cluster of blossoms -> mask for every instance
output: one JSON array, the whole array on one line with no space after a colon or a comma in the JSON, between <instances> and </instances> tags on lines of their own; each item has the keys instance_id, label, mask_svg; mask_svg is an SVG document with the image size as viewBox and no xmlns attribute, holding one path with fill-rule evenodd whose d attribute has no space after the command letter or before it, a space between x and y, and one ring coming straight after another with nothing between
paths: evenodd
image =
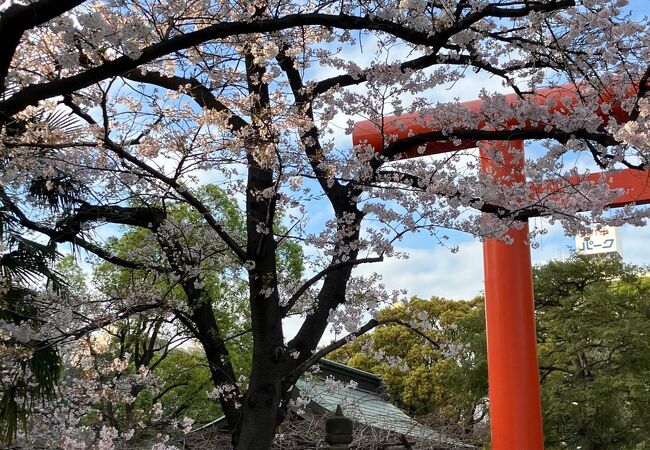
<instances>
[{"instance_id":1,"label":"cluster of blossoms","mask_svg":"<svg viewBox=\"0 0 650 450\"><path fill-rule=\"evenodd\" d=\"M107 337L98 336L82 345L81 341L64 348L67 372L58 385L55 399L37 408L30 422L30 433L19 437L19 443L27 447L60 448L64 450L114 450L127 447L135 441L139 448L164 449L175 449L179 448L166 443L170 440L169 432L189 433L193 420L186 417L179 421L166 416L159 401L143 408L141 402L135 407L136 396L144 389L154 395L159 391L162 385L159 379L144 367L134 372L127 370L130 355L103 362L100 356ZM156 424L165 426L167 433L160 433L152 439L142 440L142 435L147 436L149 427ZM124 406L130 412L124 421L118 421L111 415Z\"/></svg>"},{"instance_id":2,"label":"cluster of blossoms","mask_svg":"<svg viewBox=\"0 0 650 450\"><path fill-rule=\"evenodd\" d=\"M577 0L573 2L532 2L525 0L413 0L238 2L199 0L188 2L103 0L92 2L4 2L1 33L8 45L0 57L0 222L14 233L1 236L3 259L17 248L15 235L33 236L36 249L65 250L67 245L130 273L130 281L111 269L94 281L100 290L65 301L45 289L33 299L35 320L7 319L1 332L3 380L8 383L24 373L26 387L34 380L29 364L42 342L54 345L79 342L116 322L157 316L165 328L196 339L204 350L216 398L243 448L268 448L277 417L284 417L292 384L321 355L318 344L328 325L343 335L332 348L373 327L380 306L397 302L403 295L383 286L379 276L358 276L359 266L406 255L397 246L406 234L422 232L454 250L446 230L460 230L482 238L508 239L507 230L523 226L525 218L543 215L572 233L596 224L645 223L649 210L630 206L611 212L608 206L621 192L608 188L608 177L621 169L647 170L650 159L649 103L647 98L649 22L629 16L623 0ZM74 407L57 406L39 419L67 446L107 448L119 440L136 439L143 426L90 425L90 405L105 399L132 406L136 384L157 387L153 374L139 372L123 352L98 368L87 366L61 384ZM479 140L541 140L524 154L515 147L502 153L474 150ZM251 337L250 378L241 384L235 365L238 339ZM377 138L351 143L356 121L367 120ZM303 321L288 340L284 321L292 316ZM146 408L151 419L165 420L156 401ZM267 430L264 440L251 435L261 422ZM512 163L522 170L504 174L503 166ZM411 328L427 326L427 317L419 317ZM255 404L279 405L279 411L263 410ZM547 95L547 85L567 94ZM457 96L481 101L465 105ZM162 435L154 445L170 446ZM5 28L6 17L20 17Z\"/></svg>"}]
</instances>

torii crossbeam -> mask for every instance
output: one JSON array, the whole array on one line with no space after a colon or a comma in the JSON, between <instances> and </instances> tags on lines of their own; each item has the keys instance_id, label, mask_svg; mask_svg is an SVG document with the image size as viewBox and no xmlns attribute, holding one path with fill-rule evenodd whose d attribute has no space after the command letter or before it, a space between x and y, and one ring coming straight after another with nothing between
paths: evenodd
<instances>
[{"instance_id":1,"label":"torii crossbeam","mask_svg":"<svg viewBox=\"0 0 650 450\"><path fill-rule=\"evenodd\" d=\"M492 239L487 239L484 244L484 262L490 420L492 449L497 450L543 450L543 435L536 340L530 247L528 243L528 224L521 229L510 229L508 233L513 240L511 245ZM482 170L494 177L495 182L523 182L523 158L517 156L517 151L524 152L523 141L502 140L480 141L465 138L459 142L439 141L427 143L423 153L411 147L404 153L408 157L456 151L460 149L479 147L482 161ZM417 137L436 130L423 126L418 113L384 118L383 134L372 121L356 122L353 133L353 144L367 143L377 151L382 151L385 135L419 146ZM610 207L650 203L650 170L625 169L607 175L605 181L611 189L620 189L622 194L609 203ZM575 86L567 85L555 88L537 90L533 97L539 105L548 105L550 112L571 113L571 104L578 103ZM628 121L627 114L613 101L607 115L599 109L599 114L605 123L612 118L620 122ZM525 131L539 129L539 125L521 124L515 119L506 121L506 129L515 127ZM595 173L583 179L568 180L571 184L578 185L583 182L598 181L603 174ZM483 100L461 103L470 112L479 112ZM551 182L543 186L532 186L535 192L554 188ZM513 94L505 97L508 103L517 103L518 97ZM600 102L609 104L611 99L606 95L600 95ZM500 155L498 164L494 160L495 152Z\"/></svg>"}]
</instances>

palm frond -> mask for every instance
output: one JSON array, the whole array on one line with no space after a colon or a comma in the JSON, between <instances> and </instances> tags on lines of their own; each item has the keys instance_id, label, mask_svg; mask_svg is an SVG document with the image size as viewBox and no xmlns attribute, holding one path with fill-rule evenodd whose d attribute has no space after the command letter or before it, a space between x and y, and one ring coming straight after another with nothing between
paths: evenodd
<instances>
[{"instance_id":1,"label":"palm frond","mask_svg":"<svg viewBox=\"0 0 650 450\"><path fill-rule=\"evenodd\" d=\"M70 133L78 131L82 128L82 124L79 119L68 110L60 109L56 109L42 115L41 122L47 124L49 129Z\"/></svg>"},{"instance_id":2,"label":"palm frond","mask_svg":"<svg viewBox=\"0 0 650 450\"><path fill-rule=\"evenodd\" d=\"M53 398L56 393L56 386L62 372L62 362L56 348L40 340L31 340L25 343L9 340L2 345L17 347L21 354L30 355L24 359L20 359L16 364L16 370L12 379L3 379L0 383L0 440L9 445L15 439L20 424L25 434L27 433L29 416L36 402L43 403ZM37 308L32 304L31 299L35 292L27 288L16 286L12 286L7 290L0 303L0 320L17 324L30 324L34 328L38 328L40 323Z\"/></svg>"},{"instance_id":3,"label":"palm frond","mask_svg":"<svg viewBox=\"0 0 650 450\"><path fill-rule=\"evenodd\" d=\"M0 439L9 445L17 435L18 427L18 423L22 422L25 427L26 415L24 409L19 406L16 400L17 396L14 386L7 389L3 389L2 395L0 398Z\"/></svg>"},{"instance_id":4,"label":"palm frond","mask_svg":"<svg viewBox=\"0 0 650 450\"><path fill-rule=\"evenodd\" d=\"M38 109L29 117L20 119L15 118L5 124L7 137L18 137L28 130L28 125L35 125L40 128L44 128L53 131L69 134L79 131L83 127L83 123L69 110L62 107L58 107L54 110ZM6 90L3 96L8 92Z\"/></svg>"},{"instance_id":5,"label":"palm frond","mask_svg":"<svg viewBox=\"0 0 650 450\"><path fill-rule=\"evenodd\" d=\"M29 414L33 408L35 402L44 402L55 397L56 391L56 386L62 371L62 365L60 356L54 348L49 346L42 346L40 342L34 342L36 348L29 359L23 363L19 374L25 374L28 367L34 379L26 380L18 376L15 383L3 383L0 401L0 439L9 446L17 436L19 424L22 425L23 431L27 435Z\"/></svg>"},{"instance_id":6,"label":"palm frond","mask_svg":"<svg viewBox=\"0 0 650 450\"><path fill-rule=\"evenodd\" d=\"M32 179L29 188L29 193L31 196L47 205L53 210L59 210L74 203L84 189L82 185L76 181L73 177L68 174L53 174L55 175L42 176Z\"/></svg>"},{"instance_id":7,"label":"palm frond","mask_svg":"<svg viewBox=\"0 0 650 450\"><path fill-rule=\"evenodd\" d=\"M5 247L13 249L0 257L0 275L9 280L14 280L18 283L35 283L44 277L49 280L58 278L56 274L50 267L57 254L53 248L25 238L13 232L9 232L5 241Z\"/></svg>"}]
</instances>

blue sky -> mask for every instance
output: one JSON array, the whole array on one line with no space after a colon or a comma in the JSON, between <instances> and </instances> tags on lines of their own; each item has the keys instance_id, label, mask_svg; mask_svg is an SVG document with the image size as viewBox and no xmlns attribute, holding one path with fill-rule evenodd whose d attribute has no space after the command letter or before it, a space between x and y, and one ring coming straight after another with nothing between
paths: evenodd
<instances>
[{"instance_id":1,"label":"blue sky","mask_svg":"<svg viewBox=\"0 0 650 450\"><path fill-rule=\"evenodd\" d=\"M481 293L483 289L483 270L482 245L479 240L465 233L449 231L450 245L459 245L460 251L455 254L437 244L434 238L421 234L407 236L400 244L398 249L410 252L411 258L407 260L388 260L372 266L358 268L356 272L361 273L377 271L383 275L386 286L390 289L406 289L409 295L424 297L435 295L453 299L461 299L470 298ZM575 236L565 236L559 225L549 226L548 222L542 219L534 219L529 222L530 228L543 227L548 229L548 234L536 239L538 248L532 250L532 259L534 264L541 264L553 259L565 259L575 247ZM619 228L619 234L623 258L626 262L641 265L650 265L650 253L646 249L650 240L650 225L639 227L627 225ZM455 86L453 94L459 96L462 100L476 98L479 90L484 87L490 90L501 90L499 81L482 74L476 75L472 74ZM637 17L650 14L650 0L631 0L628 9Z\"/></svg>"},{"instance_id":2,"label":"blue sky","mask_svg":"<svg viewBox=\"0 0 650 450\"><path fill-rule=\"evenodd\" d=\"M407 235L396 249L410 253L410 259L406 260L389 259L379 264L362 266L355 270L355 274L366 274L370 272L380 272L388 289L405 289L409 294L425 298L434 295L455 299L466 299L481 294L483 287L483 268L482 245L479 240L465 233L449 231L450 245L459 245L460 252L452 254L448 248L440 246L434 237L424 234ZM566 258L575 246L575 238L564 234L559 226L550 226L542 219L530 220L530 227L548 227L548 234L537 239L537 248L532 251L533 262L539 264L554 259ZM470 100L478 97L479 92L483 87L490 91L504 91L500 81L482 71L478 74L468 71L468 77L456 83L451 90L440 89L436 96L437 100L448 101L456 97L462 100ZM642 265L650 265L650 254L646 250L650 241L650 226L640 227L625 226L620 229L623 259L627 262ZM650 14L650 0L631 0L629 7L635 17ZM344 150L351 146L351 137L343 132L346 117L342 117L339 131L335 137L337 147ZM366 51L366 61L355 60L360 66L372 64L373 51ZM320 68L316 78L321 79L327 77L327 69ZM310 211L318 216L320 204L310 205ZM202 180L214 182L214 173L206 173ZM114 227L109 230L105 228L98 234L112 234Z\"/></svg>"}]
</instances>

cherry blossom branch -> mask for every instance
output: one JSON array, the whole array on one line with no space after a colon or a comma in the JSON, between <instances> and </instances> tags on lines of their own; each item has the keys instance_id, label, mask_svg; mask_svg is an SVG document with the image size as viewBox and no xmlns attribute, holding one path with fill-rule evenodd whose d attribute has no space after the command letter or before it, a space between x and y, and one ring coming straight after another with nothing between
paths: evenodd
<instances>
[{"instance_id":1,"label":"cherry blossom branch","mask_svg":"<svg viewBox=\"0 0 650 450\"><path fill-rule=\"evenodd\" d=\"M0 92L4 92L5 88L5 80L13 57L24 32L30 29L40 25L70 10L83 3L86 0L40 0L22 4L14 3L1 13L0 20L0 54Z\"/></svg>"},{"instance_id":2,"label":"cherry blossom branch","mask_svg":"<svg viewBox=\"0 0 650 450\"><path fill-rule=\"evenodd\" d=\"M185 312L178 309L171 309L174 315L188 330L196 339L199 339L200 334L199 333L191 319L187 315Z\"/></svg>"},{"instance_id":3,"label":"cherry blossom branch","mask_svg":"<svg viewBox=\"0 0 650 450\"><path fill-rule=\"evenodd\" d=\"M220 396L219 400L229 423L234 426L238 422L241 413L236 404L240 396L239 387L236 380L229 351L221 334L221 330L216 320L214 309L205 289L200 283L199 276L187 273L193 269L191 262L186 259L178 241L174 239L167 240L168 246L158 234L159 243L169 263L174 269L179 278L179 283L185 293L189 310L188 315L175 310L175 315L181 320L202 344L215 386L219 386L227 383L234 386L235 399L229 396Z\"/></svg>"},{"instance_id":4,"label":"cherry blossom branch","mask_svg":"<svg viewBox=\"0 0 650 450\"><path fill-rule=\"evenodd\" d=\"M322 358L346 344L379 326L390 325L400 325L417 334L423 338L437 349L441 349L440 343L436 341L412 325L399 319L384 319L382 320L372 319L356 331L352 332L345 336L339 339L334 341L326 346L315 352L308 358L301 363L285 378L285 382L293 382L308 369Z\"/></svg>"},{"instance_id":5,"label":"cherry blossom branch","mask_svg":"<svg viewBox=\"0 0 650 450\"><path fill-rule=\"evenodd\" d=\"M288 347L300 349L301 353L315 349L328 324L330 312L346 302L346 286L350 279L353 266L349 265L330 270L325 276L316 300L314 309L305 319L297 334L289 343ZM335 242L332 259L333 263L341 262L342 258L335 255L345 255L348 260L355 261L360 250L355 245L360 237L360 224L365 214L357 210L355 202L349 201L347 207L339 203L332 203L338 219L346 214L350 219L350 223L343 225L338 225L339 229L344 234ZM359 189L355 186L355 191Z\"/></svg>"},{"instance_id":6,"label":"cherry blossom branch","mask_svg":"<svg viewBox=\"0 0 650 450\"><path fill-rule=\"evenodd\" d=\"M650 90L650 84L649 86L650 78L650 64L644 72L639 82L638 91L634 105L630 113L629 119L634 122L638 117L640 113L640 105L639 103L642 98L645 98Z\"/></svg>"},{"instance_id":7,"label":"cherry blossom branch","mask_svg":"<svg viewBox=\"0 0 650 450\"><path fill-rule=\"evenodd\" d=\"M89 147L97 147L97 142L87 141L89 142L74 142L54 143L32 142L20 142L12 140L6 140L1 143L8 148L31 148L54 149L64 149L78 147L88 148Z\"/></svg>"},{"instance_id":8,"label":"cherry blossom branch","mask_svg":"<svg viewBox=\"0 0 650 450\"><path fill-rule=\"evenodd\" d=\"M466 20L470 20L477 21L473 18L477 16L481 17L510 18L524 17L533 12L550 12L571 7L576 6L576 0L544 0L540 1L532 0L523 0L523 1L507 3L502 5L498 4L490 4L476 12L468 15ZM513 8L512 5L524 5L518 8Z\"/></svg>"},{"instance_id":9,"label":"cherry blossom branch","mask_svg":"<svg viewBox=\"0 0 650 450\"><path fill-rule=\"evenodd\" d=\"M429 46L438 49L452 36L485 17L510 18L524 17L532 12L549 12L576 5L573 0L554 0L549 2L527 2L520 8L499 7L495 5L490 5L466 16L454 25L440 32L432 34L415 30L401 24L376 17L368 16L361 17L344 14L337 15L316 13L300 14L291 14L283 17L235 22L222 22L156 43L144 48L137 57L122 56L77 74L47 82L28 86L18 91L8 99L0 102L0 123L4 123L12 116L26 107L48 98L71 93L112 77L118 76L171 53L204 43L211 40L222 39L234 36L279 31L303 26L322 26L346 30L365 30L385 32L412 44Z\"/></svg>"},{"instance_id":10,"label":"cherry blossom branch","mask_svg":"<svg viewBox=\"0 0 650 450\"><path fill-rule=\"evenodd\" d=\"M509 66L507 70L491 65L481 59L476 52L470 51L470 55L450 55L437 53L440 48L434 48L434 50L429 54L406 61L399 64L399 70L403 73L423 69L438 64L462 65L471 66L487 71L505 79L515 92L521 95L517 86L507 75L514 71L535 68L542 69L551 65L537 60L533 62L525 62L520 64ZM312 96L317 96L331 89L356 85L366 82L374 69L370 68L364 70L357 74L352 75L348 74L339 75L321 80L315 83L311 89ZM441 48L448 48L448 45L442 45Z\"/></svg>"},{"instance_id":11,"label":"cherry blossom branch","mask_svg":"<svg viewBox=\"0 0 650 450\"><path fill-rule=\"evenodd\" d=\"M372 73L372 69L366 69L355 75L346 74L338 75L315 82L311 90L312 96L317 96L324 93L333 88L345 87L360 84L368 80L368 76ZM466 64L470 62L469 58L463 54L453 58L449 58L445 55L441 55L435 53L416 58L399 64L399 69L403 74L410 70L417 70L426 68L443 62L446 64Z\"/></svg>"},{"instance_id":12,"label":"cherry blossom branch","mask_svg":"<svg viewBox=\"0 0 650 450\"><path fill-rule=\"evenodd\" d=\"M68 94L106 79L121 75L173 52L199 45L206 41L227 38L231 36L279 31L300 26L317 25L346 29L385 31L415 43L429 43L431 39L428 34L411 30L406 27L389 21L367 17L359 17L342 14L336 15L315 13L311 14L294 14L278 18L236 22L223 22L162 41L144 48L138 57L123 56L71 76L25 87L6 100L0 102L0 124L21 110L42 100L56 96Z\"/></svg>"},{"instance_id":13,"label":"cherry blossom branch","mask_svg":"<svg viewBox=\"0 0 650 450\"><path fill-rule=\"evenodd\" d=\"M95 221L104 221L109 223L126 225L154 230L158 228L164 221L166 217L165 213L161 208L145 206L129 207L124 207L117 205L92 205L82 201L81 206L77 209L74 215L68 216L57 223L57 226L65 226L71 229L79 229L83 223Z\"/></svg>"},{"instance_id":14,"label":"cherry blossom branch","mask_svg":"<svg viewBox=\"0 0 650 450\"><path fill-rule=\"evenodd\" d=\"M552 211L533 206L517 209L513 209L506 207L486 203L480 198L474 197L467 200L468 206L480 212L489 213L494 215L501 219L511 219L517 221L525 221L533 217L538 217L551 214ZM376 174L386 178L385 182L400 183L419 190L425 190L428 183L420 177L415 175L393 170L382 170ZM463 197L463 193L457 190L452 192L435 192L435 195L449 199L457 199ZM377 182L381 182L381 179L376 179Z\"/></svg>"},{"instance_id":15,"label":"cherry blossom branch","mask_svg":"<svg viewBox=\"0 0 650 450\"><path fill-rule=\"evenodd\" d=\"M283 308L282 313L284 317L287 314L295 304L306 291L325 276L331 272L347 266L354 266L362 264L379 262L383 261L383 256L378 257L349 260L344 262L334 263L322 270L302 284L294 293Z\"/></svg>"},{"instance_id":16,"label":"cherry blossom branch","mask_svg":"<svg viewBox=\"0 0 650 450\"><path fill-rule=\"evenodd\" d=\"M452 56L447 54L434 53L418 57L399 64L399 70L403 73L427 68L437 64L443 64L474 67L478 70L484 70L500 77L507 81L509 85L516 92L521 95L520 90L511 78L506 75L516 71L535 68L540 69L552 66L551 65L537 60L509 66L508 69L501 69L482 60L474 51L469 54L461 54ZM311 95L314 97L324 93L333 88L338 88L356 85L366 82L375 68L368 68L357 74L352 75L348 74L338 75L315 82L311 90ZM441 47L447 48L452 46L445 45Z\"/></svg>"},{"instance_id":17,"label":"cherry blossom branch","mask_svg":"<svg viewBox=\"0 0 650 450\"><path fill-rule=\"evenodd\" d=\"M614 155L606 153L596 148L593 143L587 140L583 140L584 143L591 153L594 160L598 166L602 169L607 169L608 165L603 159L611 161L619 162L630 169L643 170L647 169L647 164L645 163L634 164L625 159L620 160Z\"/></svg>"},{"instance_id":18,"label":"cherry blossom branch","mask_svg":"<svg viewBox=\"0 0 650 450\"><path fill-rule=\"evenodd\" d=\"M533 139L554 139L563 144L572 139L583 139L597 142L605 146L611 146L621 144L610 135L605 133L591 132L583 129L569 132L558 130L531 129L517 130L497 130L475 129L465 128L467 129L454 129L453 131L437 130L403 138L388 145L381 153L384 158L392 159L404 152L415 149L430 142L447 141L454 139L475 141L488 140L507 141ZM465 144L464 148L469 147Z\"/></svg>"},{"instance_id":19,"label":"cherry blossom branch","mask_svg":"<svg viewBox=\"0 0 650 450\"><path fill-rule=\"evenodd\" d=\"M164 307L166 305L162 302L156 302L148 304L140 304L126 307L120 310L108 317L101 319L92 319L90 324L72 331L66 332L61 332L61 336L55 339L48 341L46 345L56 345L70 338L79 338L99 329L103 328L116 322L127 318L135 314Z\"/></svg>"},{"instance_id":20,"label":"cherry blossom branch","mask_svg":"<svg viewBox=\"0 0 650 450\"><path fill-rule=\"evenodd\" d=\"M544 200L550 199L559 192L562 192L561 187L556 190L550 190L537 200L536 204L519 208L511 208L504 206L485 203L482 199L475 197L466 200L467 206L481 212L492 214L500 219L509 219L515 222L525 222L529 219L535 217L542 217L550 215L554 215L563 216L569 218L573 218L576 216L563 211L556 210L543 206ZM423 186L427 186L426 182L418 176L397 171L382 171L377 173L390 177L384 182L391 183L401 183L418 190L423 190ZM435 192L438 196L450 199L457 198L462 198L463 194L459 191L452 192ZM590 200L587 196L579 190L575 184L566 178L562 178L566 181L568 187L572 188L574 194L581 197L586 200Z\"/></svg>"},{"instance_id":21,"label":"cherry blossom branch","mask_svg":"<svg viewBox=\"0 0 650 450\"><path fill-rule=\"evenodd\" d=\"M281 68L285 71L297 105L303 110L312 124L311 128L301 136L301 140L311 166L323 190L331 203L337 217L341 217L345 213L352 213L355 218L355 224L357 231L348 236L344 237L335 244L334 255L338 254L356 239L358 239L358 226L363 217L352 198L357 197L360 193L358 186L353 182L344 187L338 180L330 180L321 165L324 152L319 141L319 132L315 125L311 98L305 95L301 75L295 67L293 59L286 54L286 48L282 48L277 58ZM329 267L314 276L295 292L281 311L284 318L308 288L321 279L326 278L318 295L318 300L315 309L306 319L298 332L290 344L298 347L315 348L318 340L314 338L321 335L327 323L328 312L345 302L345 293L340 291L341 284L346 284L351 274L351 270L358 254L358 250L349 251L349 264L342 264L334 259ZM372 262L370 258L366 262Z\"/></svg>"},{"instance_id":22,"label":"cherry blossom branch","mask_svg":"<svg viewBox=\"0 0 650 450\"><path fill-rule=\"evenodd\" d=\"M13 202L4 189L0 185L0 199L5 206L13 213L20 225L30 230L38 232L48 237L54 242L59 243L68 242L89 252L108 262L127 268L145 270L153 270L163 273L169 272L169 268L158 266L153 266L125 259L112 254L99 246L80 237L79 234L80 229L76 227L63 227L61 223L54 229L38 223L32 220Z\"/></svg>"},{"instance_id":23,"label":"cherry blossom branch","mask_svg":"<svg viewBox=\"0 0 650 450\"><path fill-rule=\"evenodd\" d=\"M175 309L171 310L177 318L186 326L192 335L198 340L200 340L200 334L193 323L191 319L182 311ZM252 330L250 327L241 331L231 335L222 339L222 342L225 343L230 341L235 340L251 332Z\"/></svg>"},{"instance_id":24,"label":"cherry blossom branch","mask_svg":"<svg viewBox=\"0 0 650 450\"><path fill-rule=\"evenodd\" d=\"M151 71L143 72L137 69L125 73L124 77L131 80L156 85L167 89L185 93L193 98L199 106L227 114L227 123L231 126L233 131L238 131L250 125L242 117L237 115L223 103L217 99L211 91L195 78L188 78L177 76L166 76L159 72Z\"/></svg>"},{"instance_id":25,"label":"cherry blossom branch","mask_svg":"<svg viewBox=\"0 0 650 450\"><path fill-rule=\"evenodd\" d=\"M128 161L174 189L184 199L200 213L209 225L242 262L247 260L246 252L242 248L225 230L208 209L201 201L190 192L188 188L181 184L176 179L167 176L138 159L108 138L105 145L121 158Z\"/></svg>"},{"instance_id":26,"label":"cherry blossom branch","mask_svg":"<svg viewBox=\"0 0 650 450\"><path fill-rule=\"evenodd\" d=\"M159 273L169 273L171 268L160 266L149 265L125 259L112 254L107 251L100 246L76 236L76 237L66 240L76 246L82 248L88 252L108 262L123 267L138 270L151 271L155 271ZM55 242L62 242L60 239Z\"/></svg>"},{"instance_id":27,"label":"cherry blossom branch","mask_svg":"<svg viewBox=\"0 0 650 450\"><path fill-rule=\"evenodd\" d=\"M247 260L246 253L233 237L229 235L222 225L217 221L208 208L183 185L174 178L168 176L132 155L126 149L109 138L106 129L102 140L106 148L110 150L122 159L129 162L138 168L174 189L179 195L199 212L209 225L242 262ZM97 125L97 122L68 98L63 101L78 115L92 125Z\"/></svg>"},{"instance_id":28,"label":"cherry blossom branch","mask_svg":"<svg viewBox=\"0 0 650 450\"><path fill-rule=\"evenodd\" d=\"M309 130L301 134L300 138L304 148L308 160L317 178L321 187L332 203L339 201L340 195L336 195L342 190L342 186L338 180L329 180L326 172L321 165L324 153L319 138L319 131L315 124L313 108L311 101L313 97L307 96L304 92L304 84L301 75L294 65L294 59L288 56L286 52L287 48L282 48L277 58L279 64L286 74L297 106L301 107L312 125Z\"/></svg>"}]
</instances>

